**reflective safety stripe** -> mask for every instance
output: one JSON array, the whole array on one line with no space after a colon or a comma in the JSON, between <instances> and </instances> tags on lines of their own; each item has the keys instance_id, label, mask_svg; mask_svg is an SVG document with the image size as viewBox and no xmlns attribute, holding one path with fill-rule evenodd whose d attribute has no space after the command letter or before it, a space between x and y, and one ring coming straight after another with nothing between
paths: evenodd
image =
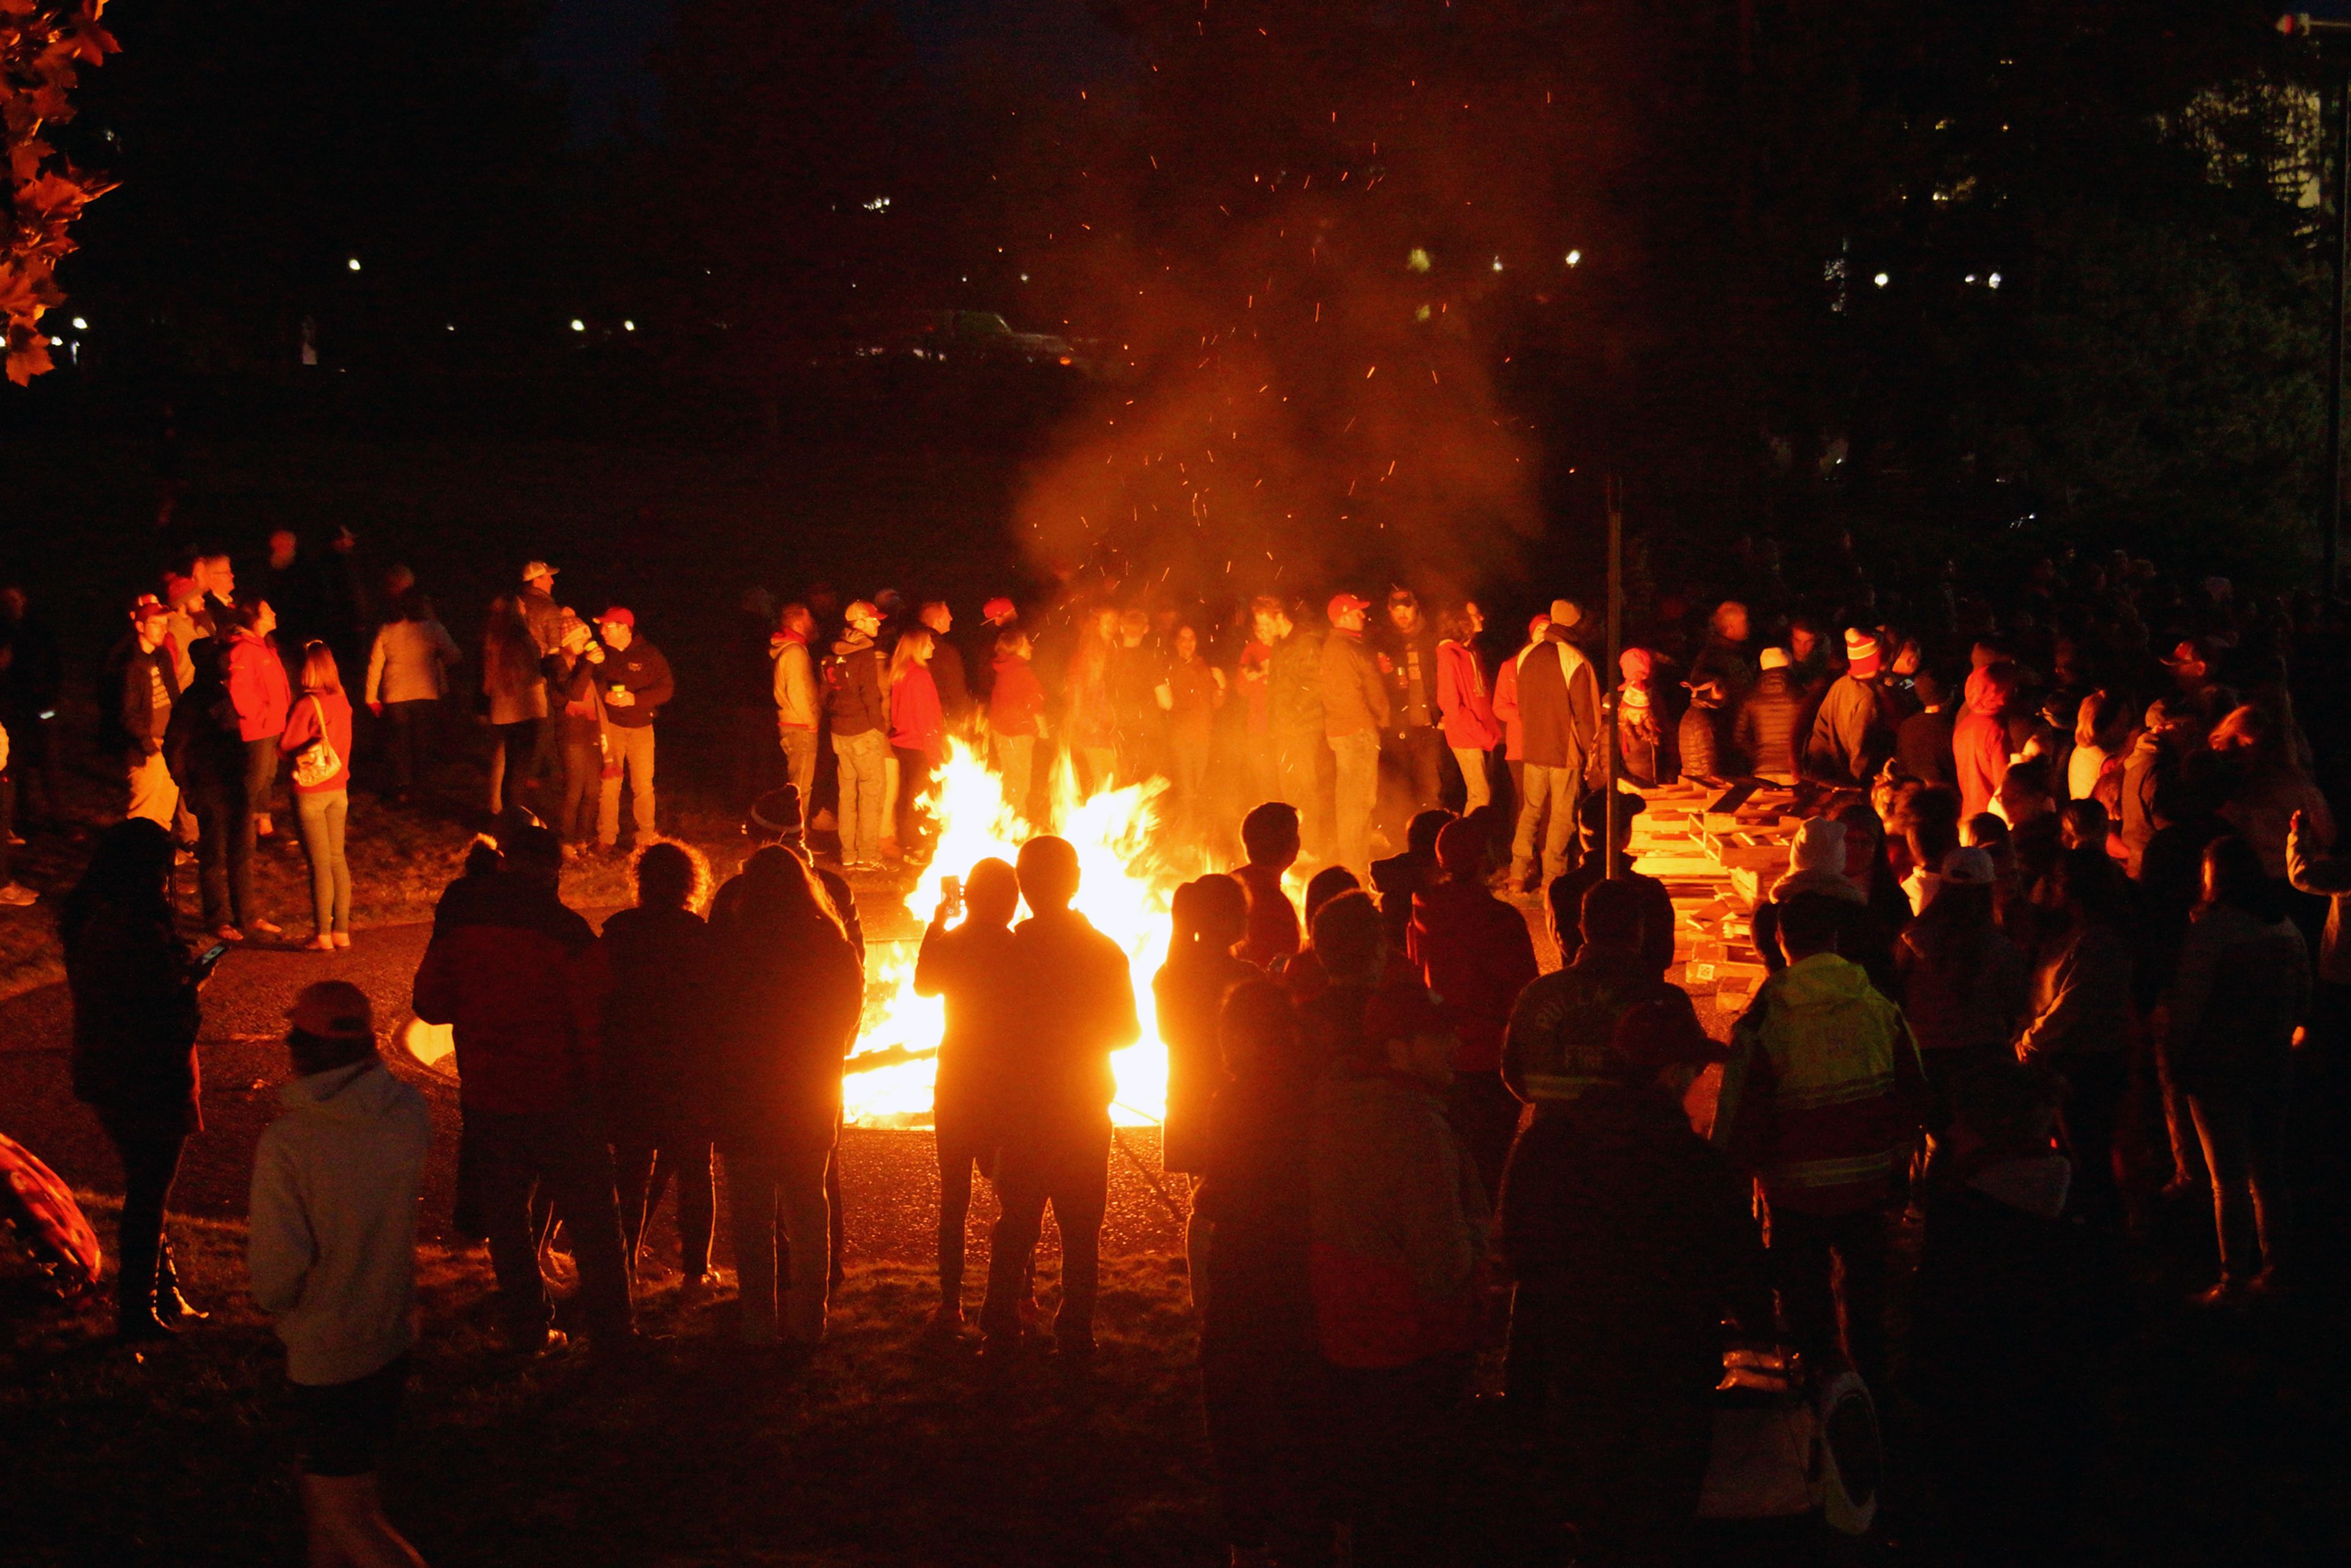
<instances>
[{"instance_id":1,"label":"reflective safety stripe","mask_svg":"<svg viewBox=\"0 0 2351 1568\"><path fill-rule=\"evenodd\" d=\"M1891 1071L1879 1074L1843 1079L1800 1085L1782 1083L1774 1098L1781 1111L1814 1109L1892 1094L1896 1081Z\"/></svg>"},{"instance_id":2,"label":"reflective safety stripe","mask_svg":"<svg viewBox=\"0 0 2351 1568\"><path fill-rule=\"evenodd\" d=\"M1767 1183L1798 1188L1830 1187L1878 1180L1891 1174L1894 1163L1891 1152L1829 1159L1776 1163L1767 1175Z\"/></svg>"}]
</instances>

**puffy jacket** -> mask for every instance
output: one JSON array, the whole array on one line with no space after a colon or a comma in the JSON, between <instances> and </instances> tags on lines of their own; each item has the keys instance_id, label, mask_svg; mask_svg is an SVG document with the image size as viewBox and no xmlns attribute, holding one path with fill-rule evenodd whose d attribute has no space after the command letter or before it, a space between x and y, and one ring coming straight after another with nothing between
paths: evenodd
<instances>
[{"instance_id":1,"label":"puffy jacket","mask_svg":"<svg viewBox=\"0 0 2351 1568\"><path fill-rule=\"evenodd\" d=\"M248 1273L256 1302L277 1316L276 1331L287 1347L290 1381L311 1387L346 1383L376 1372L413 1347L414 1224L423 1169L432 1134L424 1097L371 1056L362 1062L297 1078L279 1091L285 1112L264 1131L254 1156L248 1214Z\"/></svg>"},{"instance_id":2,"label":"puffy jacket","mask_svg":"<svg viewBox=\"0 0 2351 1568\"><path fill-rule=\"evenodd\" d=\"M1390 722L1391 707L1387 690L1362 634L1334 629L1322 644L1321 700L1325 734L1332 740L1385 728Z\"/></svg>"},{"instance_id":3,"label":"puffy jacket","mask_svg":"<svg viewBox=\"0 0 2351 1568\"><path fill-rule=\"evenodd\" d=\"M1520 992L1541 972L1524 916L1475 882L1448 881L1413 894L1405 946L1407 955L1430 989L1445 1002L1458 1040L1454 1071L1463 1073L1491 1073L1499 1069L1510 1017Z\"/></svg>"},{"instance_id":4,"label":"puffy jacket","mask_svg":"<svg viewBox=\"0 0 2351 1568\"><path fill-rule=\"evenodd\" d=\"M1584 655L1555 630L1518 654L1516 691L1525 764L1590 775L1602 763L1602 698L1597 674Z\"/></svg>"},{"instance_id":5,"label":"puffy jacket","mask_svg":"<svg viewBox=\"0 0 2351 1568\"><path fill-rule=\"evenodd\" d=\"M2005 779L2011 749L2005 713L2013 695L2012 670L2005 673L1996 666L1983 666L1971 671L1965 686L1965 710L1954 722L1952 738L1953 759L1962 804L1962 821L1990 810Z\"/></svg>"},{"instance_id":6,"label":"puffy jacket","mask_svg":"<svg viewBox=\"0 0 2351 1568\"><path fill-rule=\"evenodd\" d=\"M1759 1175L1772 1206L1823 1217L1856 1212L1882 1205L1889 1196L1894 1170L1919 1130L1928 1100L1917 1045L1899 1009L1873 988L1864 969L1832 952L1809 956L1769 978L1734 1028L1733 1052L1724 1070L1712 1136L1741 1167Z\"/></svg>"},{"instance_id":7,"label":"puffy jacket","mask_svg":"<svg viewBox=\"0 0 2351 1568\"><path fill-rule=\"evenodd\" d=\"M364 685L364 700L371 702L396 703L438 699L446 694L446 667L461 663L462 653L447 630L437 621L414 622L399 619L381 625L372 643Z\"/></svg>"},{"instance_id":8,"label":"puffy jacket","mask_svg":"<svg viewBox=\"0 0 2351 1568\"><path fill-rule=\"evenodd\" d=\"M1447 745L1453 749L1489 751L1502 737L1479 658L1474 647L1448 638L1437 644L1438 697Z\"/></svg>"},{"instance_id":9,"label":"puffy jacket","mask_svg":"<svg viewBox=\"0 0 2351 1568\"><path fill-rule=\"evenodd\" d=\"M1806 750L1805 770L1810 776L1837 784L1865 784L1892 752L1899 718L1895 694L1882 678L1865 680L1847 674L1830 685L1816 714Z\"/></svg>"},{"instance_id":10,"label":"puffy jacket","mask_svg":"<svg viewBox=\"0 0 2351 1568\"><path fill-rule=\"evenodd\" d=\"M593 680L605 699L605 721L618 727L645 727L654 725L660 709L674 695L674 683L670 665L659 650L648 640L638 635L624 651L608 653L601 664L593 664ZM610 699L614 689L624 687L632 700L624 706L615 706Z\"/></svg>"},{"instance_id":11,"label":"puffy jacket","mask_svg":"<svg viewBox=\"0 0 2351 1568\"><path fill-rule=\"evenodd\" d=\"M1309 1269L1323 1357L1339 1367L1400 1368L1437 1354L1470 1349L1474 1342L1475 1273L1485 1236L1487 1208L1475 1167L1446 1119L1442 1097L1420 1082L1392 1072L1358 1073L1341 1068L1316 1092L1311 1117L1308 1156L1311 1245Z\"/></svg>"},{"instance_id":12,"label":"puffy jacket","mask_svg":"<svg viewBox=\"0 0 2351 1568\"><path fill-rule=\"evenodd\" d=\"M289 678L272 642L242 630L229 639L223 653L223 673L227 693L235 711L239 737L246 741L273 738L284 732L292 697Z\"/></svg>"},{"instance_id":13,"label":"puffy jacket","mask_svg":"<svg viewBox=\"0 0 2351 1568\"><path fill-rule=\"evenodd\" d=\"M822 669L826 710L834 737L848 737L887 729L889 718L884 675L887 654L868 637L850 632L834 643Z\"/></svg>"},{"instance_id":14,"label":"puffy jacket","mask_svg":"<svg viewBox=\"0 0 2351 1568\"><path fill-rule=\"evenodd\" d=\"M1792 779L1802 771L1802 751L1805 740L1804 723L1809 707L1808 699L1789 670L1782 668L1764 671L1740 704L1735 725L1735 745L1749 768L1756 774Z\"/></svg>"},{"instance_id":15,"label":"puffy jacket","mask_svg":"<svg viewBox=\"0 0 2351 1568\"><path fill-rule=\"evenodd\" d=\"M499 1113L545 1113L573 1107L591 1092L593 1082L592 1057L576 1019L574 966L595 939L586 921L560 903L553 890L510 875L469 875L452 884L436 911L435 929L413 983L413 1009L424 1022L453 1026L463 1106Z\"/></svg>"}]
</instances>

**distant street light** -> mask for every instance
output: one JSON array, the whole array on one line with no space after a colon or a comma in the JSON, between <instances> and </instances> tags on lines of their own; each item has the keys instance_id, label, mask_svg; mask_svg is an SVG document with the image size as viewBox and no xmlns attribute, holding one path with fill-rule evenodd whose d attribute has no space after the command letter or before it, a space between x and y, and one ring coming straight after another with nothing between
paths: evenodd
<instances>
[{"instance_id":1,"label":"distant street light","mask_svg":"<svg viewBox=\"0 0 2351 1568\"><path fill-rule=\"evenodd\" d=\"M585 329L584 321L580 319L572 319L569 324L571 329L576 332L584 332Z\"/></svg>"},{"instance_id":2,"label":"distant street light","mask_svg":"<svg viewBox=\"0 0 2351 1568\"><path fill-rule=\"evenodd\" d=\"M1583 258L1581 249L1571 249L1564 257L1565 265L1572 268L1579 267Z\"/></svg>"},{"instance_id":3,"label":"distant street light","mask_svg":"<svg viewBox=\"0 0 2351 1568\"><path fill-rule=\"evenodd\" d=\"M350 271L356 273L361 270L361 264L358 256L354 256L347 259L347 267Z\"/></svg>"},{"instance_id":4,"label":"distant street light","mask_svg":"<svg viewBox=\"0 0 2351 1568\"><path fill-rule=\"evenodd\" d=\"M1889 274L1880 271L1874 276L1873 282L1876 287L1882 289L1888 286L1890 279Z\"/></svg>"},{"instance_id":5,"label":"distant street light","mask_svg":"<svg viewBox=\"0 0 2351 1568\"><path fill-rule=\"evenodd\" d=\"M86 319L77 316L71 319L71 326L77 330L87 330L89 326Z\"/></svg>"}]
</instances>

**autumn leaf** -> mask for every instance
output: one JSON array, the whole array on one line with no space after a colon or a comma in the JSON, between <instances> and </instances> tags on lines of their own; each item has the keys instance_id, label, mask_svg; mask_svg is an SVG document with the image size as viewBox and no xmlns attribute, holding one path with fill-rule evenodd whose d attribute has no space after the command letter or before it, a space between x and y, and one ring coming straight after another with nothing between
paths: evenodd
<instances>
[{"instance_id":1,"label":"autumn leaf","mask_svg":"<svg viewBox=\"0 0 2351 1568\"><path fill-rule=\"evenodd\" d=\"M36 329L20 324L12 324L8 333L6 353L6 371L9 380L20 386L26 385L33 376L44 373L54 367L48 352L49 340Z\"/></svg>"}]
</instances>

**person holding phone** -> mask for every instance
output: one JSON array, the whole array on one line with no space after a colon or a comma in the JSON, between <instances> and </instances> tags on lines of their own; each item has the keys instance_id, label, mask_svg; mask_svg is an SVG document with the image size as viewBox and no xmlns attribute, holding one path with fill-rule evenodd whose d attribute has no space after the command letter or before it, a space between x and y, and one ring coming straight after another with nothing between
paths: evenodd
<instances>
[{"instance_id":1,"label":"person holding phone","mask_svg":"<svg viewBox=\"0 0 2351 1568\"><path fill-rule=\"evenodd\" d=\"M168 883L175 852L168 830L151 819L131 818L105 830L87 872L65 900L59 924L74 1012L72 1080L76 1097L92 1107L120 1160L125 1191L118 1226L118 1333L125 1342L165 1338L184 1322L204 1317L180 1294L164 1228L165 1207L187 1136L202 1129L196 1043L201 1019L199 990L228 946L218 942L199 957L176 933Z\"/></svg>"}]
</instances>

